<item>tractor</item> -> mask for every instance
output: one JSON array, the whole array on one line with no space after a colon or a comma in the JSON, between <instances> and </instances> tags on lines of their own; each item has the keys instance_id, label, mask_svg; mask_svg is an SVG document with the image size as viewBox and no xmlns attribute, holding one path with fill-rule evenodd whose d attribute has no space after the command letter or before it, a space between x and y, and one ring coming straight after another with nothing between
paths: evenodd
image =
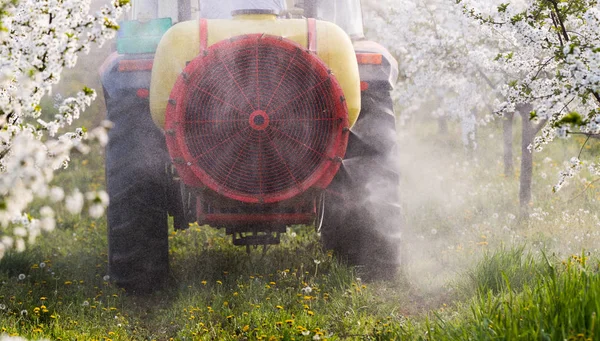
<instances>
[{"instance_id":1,"label":"tractor","mask_svg":"<svg viewBox=\"0 0 600 341\"><path fill-rule=\"evenodd\" d=\"M120 24L114 53L103 63L100 72L108 119L113 122L105 155L107 189L110 200L108 208L108 264L111 281L131 292L151 292L164 285L169 275L168 218L172 216L174 229L186 229L192 222L224 229L236 245L249 247L278 244L287 226L299 224L314 225L325 249L330 250L342 261L360 268L365 278L384 279L393 277L399 264L399 241L402 217L399 201L399 177L396 164L397 138L391 93L398 74L398 63L385 48L364 38L360 0L133 0L130 18Z\"/></svg>"}]
</instances>

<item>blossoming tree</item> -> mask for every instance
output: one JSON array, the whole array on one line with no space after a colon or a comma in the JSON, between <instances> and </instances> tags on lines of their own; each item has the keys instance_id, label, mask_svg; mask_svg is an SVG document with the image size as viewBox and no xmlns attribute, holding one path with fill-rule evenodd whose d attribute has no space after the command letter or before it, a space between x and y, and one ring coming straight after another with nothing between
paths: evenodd
<instances>
[{"instance_id":1,"label":"blossoming tree","mask_svg":"<svg viewBox=\"0 0 600 341\"><path fill-rule=\"evenodd\" d=\"M479 114L484 112L491 113L495 89L488 87L487 80L497 78L489 64L497 53L498 42L490 39L491 34L464 16L459 8L447 0L388 0L368 2L365 21L369 35L375 36L375 40L384 42L399 61L402 78L396 90L396 100L401 109L401 116L415 116L425 111L430 112L432 117L445 119L450 118L456 119L460 122L462 130L462 140L465 145L476 146L475 132L477 124L484 123L491 117Z\"/></svg>"},{"instance_id":2,"label":"blossoming tree","mask_svg":"<svg viewBox=\"0 0 600 341\"><path fill-rule=\"evenodd\" d=\"M521 171L520 176L520 206L525 209L531 200L532 168L532 149L538 150L557 136L580 133L592 136L600 134L599 96L600 46L598 33L600 10L597 0L576 0L570 1L548 0L513 1L509 3L485 0L460 0L456 1L434 0L421 1L405 0L389 0L372 5L368 20L371 33L380 36L397 55L405 78L398 88L398 100L403 109L402 114L413 114L430 107L430 102L438 102L433 106L435 115L459 118L463 127L463 140L472 139L476 123L481 123L472 112L489 110L505 118L507 152L512 150L512 116L516 112L523 118ZM561 173L555 191L582 166L581 160L576 156L568 169ZM594 174L600 174L598 162L589 164ZM507 153L507 172L510 172L511 154Z\"/></svg>"},{"instance_id":3,"label":"blossoming tree","mask_svg":"<svg viewBox=\"0 0 600 341\"><path fill-rule=\"evenodd\" d=\"M80 53L88 53L92 45L100 46L114 35L118 27L116 21L128 4L128 0L114 0L93 14L89 14L91 0L14 0L0 4L0 257L9 249L22 250L42 232L51 230L55 227L54 210L49 206L44 206L35 214L27 211L34 198L46 198L53 202L64 202L68 210L75 213L82 209L86 198L89 202L90 215L101 216L107 200L104 192L96 192L83 194L76 190L66 196L61 186L50 186L55 170L68 167L70 151L74 148L86 153L88 148L82 141L88 137L96 137L103 143L106 138L102 127L89 132L82 128L69 128L96 96L96 92L86 87L74 96L63 99L57 104L58 112L54 114L42 113L40 102L60 80L63 69L74 67Z\"/></svg>"},{"instance_id":4,"label":"blossoming tree","mask_svg":"<svg viewBox=\"0 0 600 341\"><path fill-rule=\"evenodd\" d=\"M467 16L496 31L502 39L509 41L514 48L498 55L495 60L504 68L511 71L509 81L500 88L504 101L498 108L499 113L511 112L520 107L522 115L527 116L523 121L523 139L528 145L523 151L523 158L530 161L522 164L520 201L523 208L531 199L531 191L526 189L531 187L531 149L541 150L543 145L553 141L555 137L565 137L571 134L585 134L589 137L600 134L600 36L597 31L600 26L600 7L596 0L574 0L570 1L548 0L529 1L524 8L507 3L498 5L493 11L482 9L481 1L459 1ZM582 162L574 155L567 170L561 172L558 182L554 187L555 191L559 190L568 178L581 168ZM594 174L600 175L600 168L597 162L591 162L589 167ZM535 136L541 130L541 136Z\"/></svg>"}]
</instances>

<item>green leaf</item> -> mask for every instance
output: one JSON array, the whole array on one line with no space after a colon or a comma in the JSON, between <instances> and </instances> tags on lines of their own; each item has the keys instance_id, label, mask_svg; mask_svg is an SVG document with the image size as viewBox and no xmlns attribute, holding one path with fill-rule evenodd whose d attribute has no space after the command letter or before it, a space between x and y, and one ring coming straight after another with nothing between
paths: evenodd
<instances>
[{"instance_id":1,"label":"green leaf","mask_svg":"<svg viewBox=\"0 0 600 341\"><path fill-rule=\"evenodd\" d=\"M535 111L531 111L530 114L530 120L533 120L537 118L537 112L534 110Z\"/></svg>"},{"instance_id":2,"label":"green leaf","mask_svg":"<svg viewBox=\"0 0 600 341\"><path fill-rule=\"evenodd\" d=\"M560 126L567 124L571 124L573 125L580 126L584 124L584 122L583 118L579 113L575 112L570 112L562 118L556 123L559 127Z\"/></svg>"},{"instance_id":3,"label":"green leaf","mask_svg":"<svg viewBox=\"0 0 600 341\"><path fill-rule=\"evenodd\" d=\"M83 89L84 94L87 96L89 96L93 94L94 92L94 90L86 86Z\"/></svg>"},{"instance_id":4,"label":"green leaf","mask_svg":"<svg viewBox=\"0 0 600 341\"><path fill-rule=\"evenodd\" d=\"M507 9L509 5L509 3L503 3L498 6L498 11L499 13L503 13L506 12Z\"/></svg>"}]
</instances>

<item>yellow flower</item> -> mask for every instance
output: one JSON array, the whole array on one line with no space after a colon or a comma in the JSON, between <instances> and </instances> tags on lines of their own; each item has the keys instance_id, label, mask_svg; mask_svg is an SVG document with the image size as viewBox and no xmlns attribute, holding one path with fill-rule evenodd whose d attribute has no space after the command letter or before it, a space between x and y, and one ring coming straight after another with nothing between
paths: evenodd
<instances>
[{"instance_id":1,"label":"yellow flower","mask_svg":"<svg viewBox=\"0 0 600 341\"><path fill-rule=\"evenodd\" d=\"M206 282L208 281L205 280L201 281L202 286L203 285L206 285L208 283Z\"/></svg>"},{"instance_id":2,"label":"yellow flower","mask_svg":"<svg viewBox=\"0 0 600 341\"><path fill-rule=\"evenodd\" d=\"M70 281L66 281L65 280L64 285L70 285L73 283Z\"/></svg>"},{"instance_id":3,"label":"yellow flower","mask_svg":"<svg viewBox=\"0 0 600 341\"><path fill-rule=\"evenodd\" d=\"M250 328L249 325L244 325L242 329L243 332L247 332L249 329Z\"/></svg>"},{"instance_id":4,"label":"yellow flower","mask_svg":"<svg viewBox=\"0 0 600 341\"><path fill-rule=\"evenodd\" d=\"M310 316L314 316L314 312L309 310L308 312L307 310L307 314Z\"/></svg>"},{"instance_id":5,"label":"yellow flower","mask_svg":"<svg viewBox=\"0 0 600 341\"><path fill-rule=\"evenodd\" d=\"M238 292L234 292L233 295L234 297L238 296Z\"/></svg>"},{"instance_id":6,"label":"yellow flower","mask_svg":"<svg viewBox=\"0 0 600 341\"><path fill-rule=\"evenodd\" d=\"M215 282L220 285L222 285L222 281L218 280Z\"/></svg>"},{"instance_id":7,"label":"yellow flower","mask_svg":"<svg viewBox=\"0 0 600 341\"><path fill-rule=\"evenodd\" d=\"M283 306L279 305L277 305L276 308L281 310L282 308L283 310Z\"/></svg>"}]
</instances>

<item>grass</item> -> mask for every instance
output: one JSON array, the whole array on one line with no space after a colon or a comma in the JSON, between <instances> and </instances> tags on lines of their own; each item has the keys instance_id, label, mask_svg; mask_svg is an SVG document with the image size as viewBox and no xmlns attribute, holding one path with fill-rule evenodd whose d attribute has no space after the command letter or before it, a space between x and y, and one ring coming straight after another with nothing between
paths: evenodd
<instances>
[{"instance_id":1,"label":"grass","mask_svg":"<svg viewBox=\"0 0 600 341\"><path fill-rule=\"evenodd\" d=\"M234 247L223 231L196 225L185 231L169 232L172 286L150 296L135 297L112 285L106 275L106 220L70 215L59 206L57 231L42 237L24 253L6 255L0 262L0 333L36 339L69 340L503 340L600 340L600 274L599 270L600 220L596 214L600 197L590 175L582 172L559 196L548 191L565 157L578 150L578 141L567 141L535 157L534 199L528 220L516 219L517 179L502 176L496 138L480 138L480 146L474 155L450 147L454 138L452 130L448 136L402 137L405 148L403 191L407 220L404 247L407 262L395 281L366 283L360 280L360 271L340 264L332 254L322 248L312 227L291 226L279 246L254 250L249 254L242 248ZM99 150L96 156L76 155L69 171L60 173L56 181L67 188L78 187L84 192L104 186L102 154ZM480 137L499 133L494 125L480 129ZM597 153L598 145L590 142L587 153Z\"/></svg>"}]
</instances>

